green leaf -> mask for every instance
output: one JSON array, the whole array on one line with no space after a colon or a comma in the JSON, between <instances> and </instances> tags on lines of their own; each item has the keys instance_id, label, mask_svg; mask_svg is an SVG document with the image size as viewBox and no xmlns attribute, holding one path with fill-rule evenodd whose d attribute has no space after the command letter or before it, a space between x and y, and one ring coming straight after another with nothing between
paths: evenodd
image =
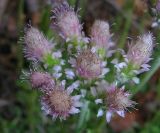
<instances>
[{"instance_id":1,"label":"green leaf","mask_svg":"<svg viewBox=\"0 0 160 133\"><path fill-rule=\"evenodd\" d=\"M82 110L81 111L80 117L77 125L77 133L79 133L86 127L86 123L89 119L90 117L90 113L89 106L90 102L88 101L86 101L84 105Z\"/></svg>"},{"instance_id":2,"label":"green leaf","mask_svg":"<svg viewBox=\"0 0 160 133\"><path fill-rule=\"evenodd\" d=\"M47 64L49 68L54 66L58 64L60 64L60 60L56 59L53 58L51 54L50 54L46 56L45 56L44 60L45 64Z\"/></svg>"}]
</instances>

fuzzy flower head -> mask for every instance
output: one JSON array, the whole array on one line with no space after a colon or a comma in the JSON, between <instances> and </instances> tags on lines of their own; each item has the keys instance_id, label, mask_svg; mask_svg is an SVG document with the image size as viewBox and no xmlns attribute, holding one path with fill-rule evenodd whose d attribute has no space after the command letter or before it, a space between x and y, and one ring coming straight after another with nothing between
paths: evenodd
<instances>
[{"instance_id":1,"label":"fuzzy flower head","mask_svg":"<svg viewBox=\"0 0 160 133\"><path fill-rule=\"evenodd\" d=\"M123 109L123 111L127 110L127 107L132 107L134 102L129 99L129 95L130 95L129 93L124 91L124 88L121 88L119 89L114 86L112 86L107 90L106 95L107 95L105 101L106 105L108 109L109 110L114 112L118 111L122 111Z\"/></svg>"},{"instance_id":2,"label":"fuzzy flower head","mask_svg":"<svg viewBox=\"0 0 160 133\"><path fill-rule=\"evenodd\" d=\"M25 56L28 60L35 61L41 61L45 58L44 57L51 53L51 48L50 43L38 29L32 27L28 27L30 28L27 28L25 33L24 40L25 45L24 52Z\"/></svg>"},{"instance_id":3,"label":"fuzzy flower head","mask_svg":"<svg viewBox=\"0 0 160 133\"><path fill-rule=\"evenodd\" d=\"M109 24L107 22L99 20L96 20L93 25L91 31L91 43L97 47L100 48L104 48L108 49L110 46L110 42L109 42L111 35L109 29Z\"/></svg>"},{"instance_id":4,"label":"fuzzy flower head","mask_svg":"<svg viewBox=\"0 0 160 133\"><path fill-rule=\"evenodd\" d=\"M96 102L101 101L103 101L106 108L107 108L106 117L107 122L110 122L111 118L114 112L115 113L116 113L122 117L126 116L125 115L125 111L129 110L126 108L134 108L134 107L136 103L133 101L129 99L130 94L129 93L124 91L124 87L120 88L118 88L114 85L110 85L112 86L108 86L103 100L99 99L96 100ZM98 112L97 116L99 117L100 116L103 114L102 111L102 110L101 108Z\"/></svg>"},{"instance_id":5,"label":"fuzzy flower head","mask_svg":"<svg viewBox=\"0 0 160 133\"><path fill-rule=\"evenodd\" d=\"M102 63L100 59L97 55L97 54L92 52L92 51L88 49L86 50L85 50L78 55L76 61L76 67L78 74L82 77L87 79L91 79L96 78L101 75L102 71Z\"/></svg>"},{"instance_id":6,"label":"fuzzy flower head","mask_svg":"<svg viewBox=\"0 0 160 133\"><path fill-rule=\"evenodd\" d=\"M67 4L63 4L59 6L53 10L54 15L52 17L55 22L54 24L59 31L61 36L65 39L67 40L70 39L81 38L81 27L77 14L75 13L73 8L69 7L69 5Z\"/></svg>"},{"instance_id":7,"label":"fuzzy flower head","mask_svg":"<svg viewBox=\"0 0 160 133\"><path fill-rule=\"evenodd\" d=\"M67 1L65 0L49 0L49 3L52 7L53 8L57 7L64 3L67 4Z\"/></svg>"},{"instance_id":8,"label":"fuzzy flower head","mask_svg":"<svg viewBox=\"0 0 160 133\"><path fill-rule=\"evenodd\" d=\"M129 61L130 62L137 67L139 67L143 64L147 63L150 59L150 57L152 53L154 45L153 42L153 37L151 33L147 33L149 34L145 34L138 39L135 45L131 45L129 48L129 50L127 54L127 58Z\"/></svg>"},{"instance_id":9,"label":"fuzzy flower head","mask_svg":"<svg viewBox=\"0 0 160 133\"><path fill-rule=\"evenodd\" d=\"M48 73L36 72L32 72L30 75L29 79L30 79L31 84L33 88L37 88L44 92L45 91L48 89L52 89L55 85L55 83L53 79Z\"/></svg>"},{"instance_id":10,"label":"fuzzy flower head","mask_svg":"<svg viewBox=\"0 0 160 133\"><path fill-rule=\"evenodd\" d=\"M78 108L76 107L81 107L82 105L83 104L79 101L81 97L81 95L72 96L70 95L72 92L74 90L70 88L72 87L68 87L66 91L63 86L56 85L53 89L49 91L41 98L42 110L48 115L52 116L53 119L56 119L58 117L61 119L65 119L71 114L75 114L80 112Z\"/></svg>"},{"instance_id":11,"label":"fuzzy flower head","mask_svg":"<svg viewBox=\"0 0 160 133\"><path fill-rule=\"evenodd\" d=\"M156 7L157 12L160 13L160 0L157 0Z\"/></svg>"},{"instance_id":12,"label":"fuzzy flower head","mask_svg":"<svg viewBox=\"0 0 160 133\"><path fill-rule=\"evenodd\" d=\"M105 102L106 106L108 109L106 116L107 121L109 122L113 113L115 112L122 117L124 117L125 113L125 111L129 110L127 108L129 107L134 108L134 107L136 103L133 101L129 99L130 94L129 93L124 91L124 88L121 88L119 89L114 86L110 86L112 87L108 89L106 93L106 97Z\"/></svg>"}]
</instances>

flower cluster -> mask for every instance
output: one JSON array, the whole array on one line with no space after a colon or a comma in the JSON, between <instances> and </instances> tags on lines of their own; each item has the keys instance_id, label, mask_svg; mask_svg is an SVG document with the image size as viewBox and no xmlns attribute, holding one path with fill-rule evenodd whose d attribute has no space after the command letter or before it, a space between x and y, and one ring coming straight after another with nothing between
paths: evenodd
<instances>
[{"instance_id":1,"label":"flower cluster","mask_svg":"<svg viewBox=\"0 0 160 133\"><path fill-rule=\"evenodd\" d=\"M62 120L70 116L70 114L76 114L80 112L80 108L84 107L85 102L90 101L94 103L90 98L91 94L95 100L95 105L98 111L97 117L102 116L106 111L106 119L108 123L111 119L111 116L115 113L123 117L125 116L125 112L130 108L134 109L137 102L131 101L129 89L125 88L125 83L134 81L136 83L140 83L137 75L143 72L148 71L150 67L147 63L151 60L150 56L152 55L154 44L154 38L151 33L147 33L139 37L135 43L130 45L126 54L122 49L111 49L114 43L111 39L112 35L110 31L109 23L105 21L96 20L91 28L91 32L90 37L85 37L77 13L74 12L74 9L65 2L57 6L52 10L53 14L51 18L54 29L62 38L61 43L58 43L50 41L37 29L30 26L26 28L24 38L24 54L27 59L37 70L31 70L26 76L32 87L41 92L41 108L45 114L50 116L54 119L58 118ZM117 58L115 52L120 52L122 56L121 60ZM107 80L111 76L115 78ZM109 52L113 53L108 56Z\"/></svg>"},{"instance_id":2,"label":"flower cluster","mask_svg":"<svg viewBox=\"0 0 160 133\"><path fill-rule=\"evenodd\" d=\"M103 106L109 109L106 112L106 118L107 122L110 122L111 118L113 114L113 113L117 113L119 116L124 117L125 115L125 111L129 110L127 109L128 107L133 108L134 108L134 107L136 103L136 102L133 101L129 99L130 93L124 91L124 87L120 88L118 88L114 85L109 85L111 86L107 86L103 89L105 89L104 98L102 99L97 99L94 101L98 104L104 104ZM104 111L100 108L98 111L97 117L98 117L102 116Z\"/></svg>"}]
</instances>

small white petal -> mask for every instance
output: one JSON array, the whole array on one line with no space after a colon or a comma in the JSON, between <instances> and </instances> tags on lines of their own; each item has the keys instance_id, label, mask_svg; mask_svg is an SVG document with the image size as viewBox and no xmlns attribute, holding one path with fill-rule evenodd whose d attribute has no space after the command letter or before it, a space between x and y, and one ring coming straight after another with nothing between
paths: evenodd
<instances>
[{"instance_id":1,"label":"small white petal","mask_svg":"<svg viewBox=\"0 0 160 133\"><path fill-rule=\"evenodd\" d=\"M68 38L67 37L66 42L69 42L70 40L70 38Z\"/></svg>"},{"instance_id":2,"label":"small white petal","mask_svg":"<svg viewBox=\"0 0 160 133\"><path fill-rule=\"evenodd\" d=\"M95 53L96 52L96 48L94 47L92 47L91 50L92 53Z\"/></svg>"},{"instance_id":3,"label":"small white petal","mask_svg":"<svg viewBox=\"0 0 160 133\"><path fill-rule=\"evenodd\" d=\"M148 62L150 61L153 60L153 58L149 58L145 61Z\"/></svg>"},{"instance_id":4,"label":"small white petal","mask_svg":"<svg viewBox=\"0 0 160 133\"><path fill-rule=\"evenodd\" d=\"M133 80L135 84L139 84L140 83L140 79L136 77L133 77L132 80Z\"/></svg>"},{"instance_id":5,"label":"small white petal","mask_svg":"<svg viewBox=\"0 0 160 133\"><path fill-rule=\"evenodd\" d=\"M125 117L125 113L122 109L122 111L117 111L117 114L122 117Z\"/></svg>"},{"instance_id":6,"label":"small white petal","mask_svg":"<svg viewBox=\"0 0 160 133\"><path fill-rule=\"evenodd\" d=\"M128 65L124 62L122 62L118 64L117 65L118 68L122 68Z\"/></svg>"},{"instance_id":7,"label":"small white petal","mask_svg":"<svg viewBox=\"0 0 160 133\"><path fill-rule=\"evenodd\" d=\"M47 115L50 114L50 109L46 109L45 112Z\"/></svg>"},{"instance_id":8,"label":"small white petal","mask_svg":"<svg viewBox=\"0 0 160 133\"><path fill-rule=\"evenodd\" d=\"M66 81L67 80L63 80L61 83L61 84L65 89Z\"/></svg>"},{"instance_id":9,"label":"small white petal","mask_svg":"<svg viewBox=\"0 0 160 133\"><path fill-rule=\"evenodd\" d=\"M90 43L89 42L90 39L86 37L84 39L83 37L83 41L86 43Z\"/></svg>"},{"instance_id":10,"label":"small white petal","mask_svg":"<svg viewBox=\"0 0 160 133\"><path fill-rule=\"evenodd\" d=\"M77 89L80 83L81 82L77 81L75 82L67 88L67 93L70 94L72 93L74 89Z\"/></svg>"},{"instance_id":11,"label":"small white petal","mask_svg":"<svg viewBox=\"0 0 160 133\"><path fill-rule=\"evenodd\" d=\"M130 61L126 58L123 59L127 62L125 63L127 63Z\"/></svg>"},{"instance_id":12,"label":"small white petal","mask_svg":"<svg viewBox=\"0 0 160 133\"><path fill-rule=\"evenodd\" d=\"M59 78L62 76L62 73L54 73L53 76L54 77L58 79Z\"/></svg>"},{"instance_id":13,"label":"small white petal","mask_svg":"<svg viewBox=\"0 0 160 133\"><path fill-rule=\"evenodd\" d=\"M98 87L97 91L102 92L103 92L107 89L105 88L110 88L108 87L109 85L108 81L107 83L106 80L102 80L101 82L96 83L97 85L97 89Z\"/></svg>"},{"instance_id":14,"label":"small white petal","mask_svg":"<svg viewBox=\"0 0 160 133\"><path fill-rule=\"evenodd\" d=\"M113 114L109 111L107 111L106 114L106 121L109 123L111 119L112 115Z\"/></svg>"},{"instance_id":15,"label":"small white petal","mask_svg":"<svg viewBox=\"0 0 160 133\"><path fill-rule=\"evenodd\" d=\"M85 85L89 83L89 81L88 80L84 80L84 83Z\"/></svg>"},{"instance_id":16,"label":"small white petal","mask_svg":"<svg viewBox=\"0 0 160 133\"><path fill-rule=\"evenodd\" d=\"M73 106L76 107L82 107L83 105L83 103L78 101L77 101L73 103Z\"/></svg>"},{"instance_id":17,"label":"small white petal","mask_svg":"<svg viewBox=\"0 0 160 133\"><path fill-rule=\"evenodd\" d=\"M73 92L74 88L71 86L70 85L67 89L67 94L71 94Z\"/></svg>"},{"instance_id":18,"label":"small white petal","mask_svg":"<svg viewBox=\"0 0 160 133\"><path fill-rule=\"evenodd\" d=\"M65 66L65 60L61 60L60 64L63 66L64 64Z\"/></svg>"},{"instance_id":19,"label":"small white petal","mask_svg":"<svg viewBox=\"0 0 160 133\"><path fill-rule=\"evenodd\" d=\"M147 64L142 64L141 67L146 68L150 68L151 66Z\"/></svg>"},{"instance_id":20,"label":"small white petal","mask_svg":"<svg viewBox=\"0 0 160 133\"><path fill-rule=\"evenodd\" d=\"M104 113L102 109L99 109L97 115L97 117L99 117L103 116Z\"/></svg>"},{"instance_id":21,"label":"small white petal","mask_svg":"<svg viewBox=\"0 0 160 133\"><path fill-rule=\"evenodd\" d=\"M107 55L105 56L110 57L116 52L116 51L117 50L109 50L108 52L107 50Z\"/></svg>"},{"instance_id":22,"label":"small white petal","mask_svg":"<svg viewBox=\"0 0 160 133\"><path fill-rule=\"evenodd\" d=\"M140 74L144 72L151 70L149 69L143 68L139 70L138 69L138 74Z\"/></svg>"},{"instance_id":23,"label":"small white petal","mask_svg":"<svg viewBox=\"0 0 160 133\"><path fill-rule=\"evenodd\" d=\"M52 57L55 58L61 58L62 56L62 55L61 51L56 51L58 52L53 52Z\"/></svg>"},{"instance_id":24,"label":"small white petal","mask_svg":"<svg viewBox=\"0 0 160 133\"><path fill-rule=\"evenodd\" d=\"M56 72L58 72L62 70L61 66L57 65L58 66L54 66L53 70Z\"/></svg>"},{"instance_id":25,"label":"small white petal","mask_svg":"<svg viewBox=\"0 0 160 133\"><path fill-rule=\"evenodd\" d=\"M158 23L157 22L153 22L151 26L153 28L157 27L158 25Z\"/></svg>"},{"instance_id":26,"label":"small white petal","mask_svg":"<svg viewBox=\"0 0 160 133\"><path fill-rule=\"evenodd\" d=\"M127 97L131 96L131 94L126 92L125 93L124 95Z\"/></svg>"},{"instance_id":27,"label":"small white petal","mask_svg":"<svg viewBox=\"0 0 160 133\"><path fill-rule=\"evenodd\" d=\"M95 87L91 87L90 90L91 90L91 94L94 96L98 95L97 94L96 88Z\"/></svg>"},{"instance_id":28,"label":"small white petal","mask_svg":"<svg viewBox=\"0 0 160 133\"><path fill-rule=\"evenodd\" d=\"M124 84L121 88L122 92L123 90L124 92L125 88Z\"/></svg>"},{"instance_id":29,"label":"small white petal","mask_svg":"<svg viewBox=\"0 0 160 133\"><path fill-rule=\"evenodd\" d=\"M102 67L105 67L107 64L107 62L105 61L102 62Z\"/></svg>"},{"instance_id":30,"label":"small white petal","mask_svg":"<svg viewBox=\"0 0 160 133\"><path fill-rule=\"evenodd\" d=\"M81 91L80 89L82 97L85 97L87 92L85 89L81 89Z\"/></svg>"},{"instance_id":31,"label":"small white petal","mask_svg":"<svg viewBox=\"0 0 160 133\"><path fill-rule=\"evenodd\" d=\"M114 64L118 64L118 59L116 58L112 60L111 63Z\"/></svg>"},{"instance_id":32,"label":"small white petal","mask_svg":"<svg viewBox=\"0 0 160 133\"><path fill-rule=\"evenodd\" d=\"M140 73L136 70L132 70L132 72L134 72L136 74Z\"/></svg>"},{"instance_id":33,"label":"small white petal","mask_svg":"<svg viewBox=\"0 0 160 133\"><path fill-rule=\"evenodd\" d=\"M123 55L125 55L125 51L122 49L118 48L117 50Z\"/></svg>"},{"instance_id":34,"label":"small white petal","mask_svg":"<svg viewBox=\"0 0 160 133\"><path fill-rule=\"evenodd\" d=\"M103 68L102 71L102 75L108 74L107 73L111 70L109 68Z\"/></svg>"},{"instance_id":35,"label":"small white petal","mask_svg":"<svg viewBox=\"0 0 160 133\"><path fill-rule=\"evenodd\" d=\"M100 104L103 103L102 99L96 99L95 102L96 104Z\"/></svg>"},{"instance_id":36,"label":"small white petal","mask_svg":"<svg viewBox=\"0 0 160 133\"><path fill-rule=\"evenodd\" d=\"M74 107L72 107L69 112L71 114L75 114L80 112L80 110Z\"/></svg>"},{"instance_id":37,"label":"small white petal","mask_svg":"<svg viewBox=\"0 0 160 133\"><path fill-rule=\"evenodd\" d=\"M70 58L68 62L73 66L71 67L75 67L76 65L76 59L72 58Z\"/></svg>"},{"instance_id":38,"label":"small white petal","mask_svg":"<svg viewBox=\"0 0 160 133\"><path fill-rule=\"evenodd\" d=\"M79 95L75 95L77 96L72 96L72 98L71 99L75 101L77 101L83 96Z\"/></svg>"},{"instance_id":39,"label":"small white petal","mask_svg":"<svg viewBox=\"0 0 160 133\"><path fill-rule=\"evenodd\" d=\"M55 114L52 115L52 120L55 121L58 116Z\"/></svg>"},{"instance_id":40,"label":"small white petal","mask_svg":"<svg viewBox=\"0 0 160 133\"><path fill-rule=\"evenodd\" d=\"M47 69L48 68L48 64L44 64L44 68Z\"/></svg>"},{"instance_id":41,"label":"small white petal","mask_svg":"<svg viewBox=\"0 0 160 133\"><path fill-rule=\"evenodd\" d=\"M45 110L45 107L43 106L42 105L41 110Z\"/></svg>"},{"instance_id":42,"label":"small white petal","mask_svg":"<svg viewBox=\"0 0 160 133\"><path fill-rule=\"evenodd\" d=\"M80 81L76 81L71 85L75 88L78 88L80 84Z\"/></svg>"},{"instance_id":43,"label":"small white petal","mask_svg":"<svg viewBox=\"0 0 160 133\"><path fill-rule=\"evenodd\" d=\"M75 75L73 71L70 69L65 69L65 73L68 79L73 79Z\"/></svg>"}]
</instances>

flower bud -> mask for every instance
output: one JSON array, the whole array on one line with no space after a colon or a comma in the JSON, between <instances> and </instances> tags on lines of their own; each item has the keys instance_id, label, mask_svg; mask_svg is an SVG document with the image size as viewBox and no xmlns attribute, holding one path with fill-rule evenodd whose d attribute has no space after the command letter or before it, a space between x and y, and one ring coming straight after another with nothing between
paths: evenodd
<instances>
[{"instance_id":1,"label":"flower bud","mask_svg":"<svg viewBox=\"0 0 160 133\"><path fill-rule=\"evenodd\" d=\"M27 29L25 33L24 39L25 45L24 52L25 56L28 60L35 61L42 61L46 55L50 54L51 52L51 48L50 43L38 29L31 27L27 28Z\"/></svg>"},{"instance_id":2,"label":"flower bud","mask_svg":"<svg viewBox=\"0 0 160 133\"><path fill-rule=\"evenodd\" d=\"M157 12L159 13L160 11L160 0L157 0L156 7Z\"/></svg>"},{"instance_id":3,"label":"flower bud","mask_svg":"<svg viewBox=\"0 0 160 133\"><path fill-rule=\"evenodd\" d=\"M85 78L90 79L95 78L101 75L102 71L102 63L100 59L96 54L97 53L94 53L90 50L86 50L82 52L81 52L78 56L76 60L76 68L78 72L79 75Z\"/></svg>"},{"instance_id":4,"label":"flower bud","mask_svg":"<svg viewBox=\"0 0 160 133\"><path fill-rule=\"evenodd\" d=\"M51 8L55 8L59 6L64 3L67 4L67 1L65 0L49 0L49 4L53 7Z\"/></svg>"},{"instance_id":5,"label":"flower bud","mask_svg":"<svg viewBox=\"0 0 160 133\"><path fill-rule=\"evenodd\" d=\"M36 72L32 72L30 75L30 81L33 88L37 88L41 90L42 91L46 91L48 89L52 89L55 85L55 83L53 79L48 73Z\"/></svg>"},{"instance_id":6,"label":"flower bud","mask_svg":"<svg viewBox=\"0 0 160 133\"><path fill-rule=\"evenodd\" d=\"M130 60L128 61L137 67L139 68L141 65L147 63L150 59L150 57L152 53L154 44L153 43L153 37L151 33L147 33L149 34L145 34L138 39L135 45L131 45L129 48L127 55L127 59Z\"/></svg>"},{"instance_id":7,"label":"flower bud","mask_svg":"<svg viewBox=\"0 0 160 133\"><path fill-rule=\"evenodd\" d=\"M111 35L109 29L109 25L108 23L104 21L96 20L93 25L91 31L91 43L97 47L100 48L104 48L108 49L110 46L109 40L110 40Z\"/></svg>"},{"instance_id":8,"label":"flower bud","mask_svg":"<svg viewBox=\"0 0 160 133\"><path fill-rule=\"evenodd\" d=\"M58 28L59 31L61 36L65 39L67 40L68 39L74 39L81 38L81 27L77 14L75 13L73 8L69 7L69 5L67 4L61 4L63 5L59 6L53 10L54 15L52 16L54 22L55 20L54 26L55 24L56 28Z\"/></svg>"}]
</instances>

